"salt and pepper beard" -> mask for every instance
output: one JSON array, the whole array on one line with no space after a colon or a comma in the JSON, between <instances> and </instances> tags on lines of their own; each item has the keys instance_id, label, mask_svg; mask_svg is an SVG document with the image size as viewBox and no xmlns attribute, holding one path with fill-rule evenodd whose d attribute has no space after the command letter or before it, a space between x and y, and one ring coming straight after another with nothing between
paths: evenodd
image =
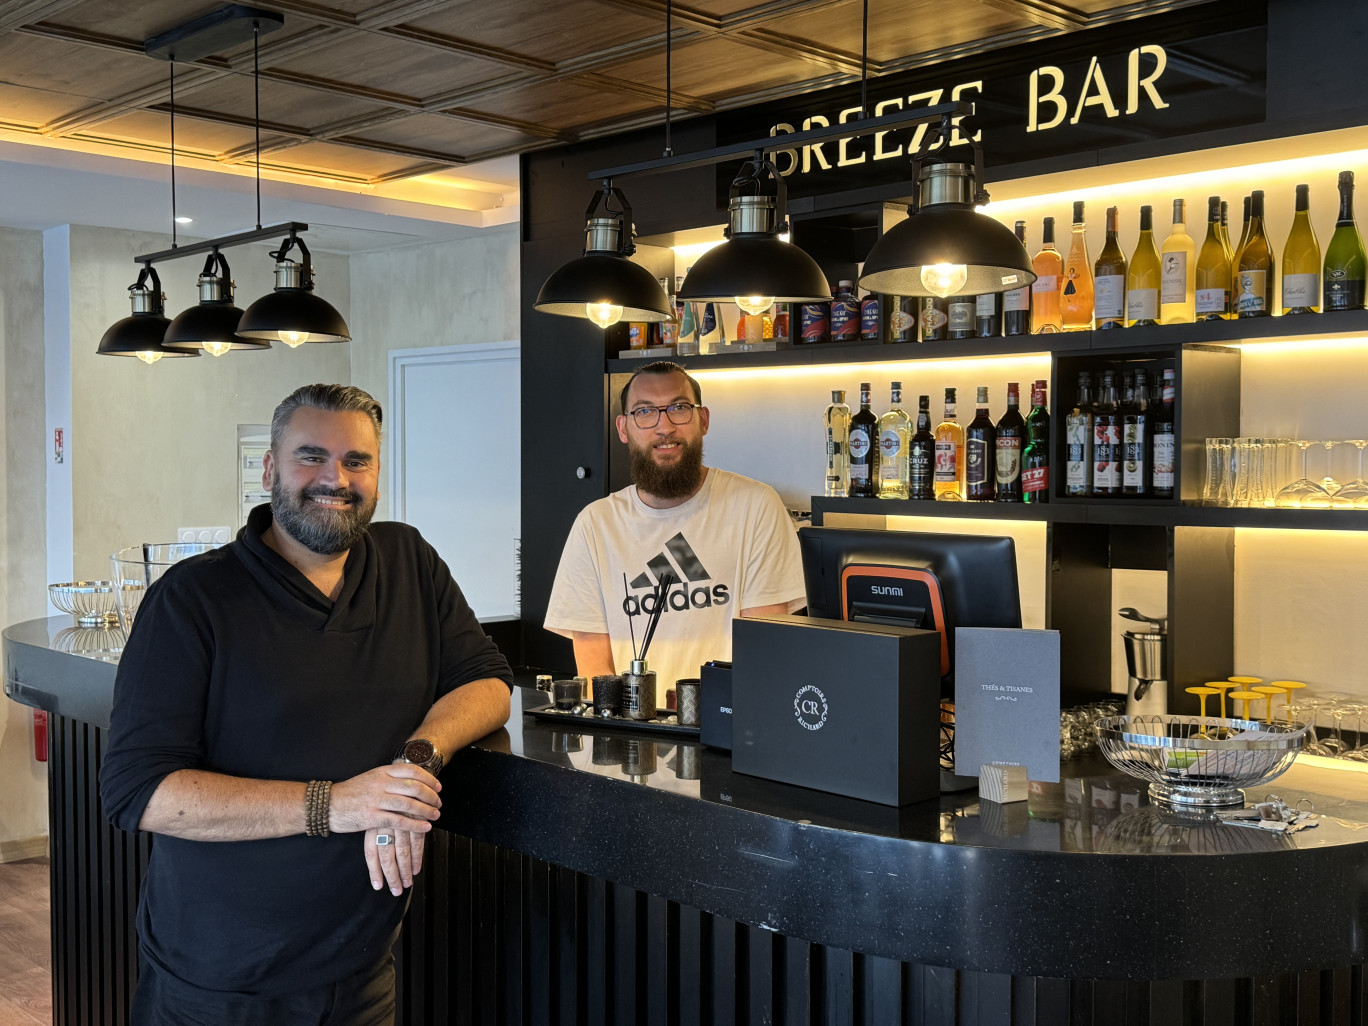
<instances>
[{"instance_id":1,"label":"salt and pepper beard","mask_svg":"<svg viewBox=\"0 0 1368 1026\"><path fill-rule=\"evenodd\" d=\"M703 479L703 452L701 438L697 443L678 439L682 449L679 459L671 466L662 466L654 460L651 446L629 441L630 476L639 491L661 499L686 499L698 491Z\"/></svg>"},{"instance_id":2,"label":"salt and pepper beard","mask_svg":"<svg viewBox=\"0 0 1368 1026\"><path fill-rule=\"evenodd\" d=\"M367 502L350 489L315 486L289 492L277 473L272 483L271 494L272 515L277 525L302 545L320 555L329 556L345 552L362 539L378 504L378 492ZM309 501L315 496L340 498L355 504L347 508L330 508Z\"/></svg>"}]
</instances>

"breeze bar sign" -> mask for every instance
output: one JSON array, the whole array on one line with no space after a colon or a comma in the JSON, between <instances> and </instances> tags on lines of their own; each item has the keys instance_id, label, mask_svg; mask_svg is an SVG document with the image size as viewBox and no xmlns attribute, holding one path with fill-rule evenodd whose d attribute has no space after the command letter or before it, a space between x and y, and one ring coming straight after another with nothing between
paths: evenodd
<instances>
[{"instance_id":1,"label":"breeze bar sign","mask_svg":"<svg viewBox=\"0 0 1368 1026\"><path fill-rule=\"evenodd\" d=\"M1148 44L1132 48L1126 56L1124 74L1116 66L1118 59L1110 58L1111 78L1098 57L1092 55L1082 76L1071 81L1063 68L1047 64L1031 70L1027 76L1025 124L1026 133L1045 132L1065 124L1076 125L1087 119L1110 120L1170 106L1160 93L1160 81L1169 63L1162 45ZM878 132L868 137L839 139L774 152L775 163L782 175L807 174L907 156L920 146L930 126L920 125L907 129ZM949 89L933 88L876 102L871 116L964 100L976 104L979 96L989 103L995 98L986 93L983 79L958 83ZM781 122L770 127L771 137L832 125L829 115L813 114L801 123ZM836 116L838 125L859 120L860 106L843 109ZM950 145L966 144L956 118Z\"/></svg>"}]
</instances>

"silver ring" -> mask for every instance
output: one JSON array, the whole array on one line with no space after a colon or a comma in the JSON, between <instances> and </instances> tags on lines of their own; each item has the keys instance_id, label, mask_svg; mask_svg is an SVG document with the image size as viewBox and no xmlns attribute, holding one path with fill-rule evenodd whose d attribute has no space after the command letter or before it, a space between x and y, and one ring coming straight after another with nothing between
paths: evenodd
<instances>
[{"instance_id":1,"label":"silver ring","mask_svg":"<svg viewBox=\"0 0 1368 1026\"><path fill-rule=\"evenodd\" d=\"M384 833L380 833L376 835L375 842L376 846L389 846L392 842L392 838L390 834Z\"/></svg>"}]
</instances>

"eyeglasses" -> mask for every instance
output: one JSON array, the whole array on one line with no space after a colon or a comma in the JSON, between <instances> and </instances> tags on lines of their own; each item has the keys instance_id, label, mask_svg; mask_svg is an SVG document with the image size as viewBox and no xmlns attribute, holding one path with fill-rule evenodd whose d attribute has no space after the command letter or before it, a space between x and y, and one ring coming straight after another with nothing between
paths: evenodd
<instances>
[{"instance_id":1,"label":"eyeglasses","mask_svg":"<svg viewBox=\"0 0 1368 1026\"><path fill-rule=\"evenodd\" d=\"M696 404L685 402L676 402L664 407L646 406L635 408L630 413L637 427L641 429L654 428L659 422L662 411L666 413L671 424L679 425L689 424L693 419L695 409L702 408Z\"/></svg>"}]
</instances>

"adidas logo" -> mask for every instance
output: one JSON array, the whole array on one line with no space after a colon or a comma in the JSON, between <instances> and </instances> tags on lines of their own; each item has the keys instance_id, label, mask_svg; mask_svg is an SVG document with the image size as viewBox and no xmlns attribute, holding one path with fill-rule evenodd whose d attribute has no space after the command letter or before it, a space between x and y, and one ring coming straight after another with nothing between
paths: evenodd
<instances>
[{"instance_id":1,"label":"adidas logo","mask_svg":"<svg viewBox=\"0 0 1368 1026\"><path fill-rule=\"evenodd\" d=\"M644 595L627 595L623 602L623 610L629 616L654 613L656 602L654 590L667 572L679 583L670 588L665 600L665 610L685 611L727 604L730 600L728 585L722 584L710 585L703 583L712 579L683 534L679 533L667 541L663 551L647 562L647 569L630 582L630 588L635 591L645 591Z\"/></svg>"}]
</instances>

